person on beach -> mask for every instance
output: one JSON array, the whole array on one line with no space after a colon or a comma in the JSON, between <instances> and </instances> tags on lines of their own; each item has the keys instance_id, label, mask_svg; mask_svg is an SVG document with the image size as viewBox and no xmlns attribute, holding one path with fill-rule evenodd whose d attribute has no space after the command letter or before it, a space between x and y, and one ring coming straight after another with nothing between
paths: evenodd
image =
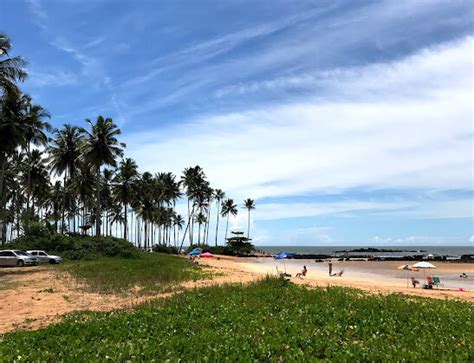
<instances>
[{"instance_id":1,"label":"person on beach","mask_svg":"<svg viewBox=\"0 0 474 363\"><path fill-rule=\"evenodd\" d=\"M301 272L296 274L296 277L298 277L302 279L306 276L307 270L306 266L304 266L302 271Z\"/></svg>"},{"instance_id":2,"label":"person on beach","mask_svg":"<svg viewBox=\"0 0 474 363\"><path fill-rule=\"evenodd\" d=\"M329 276L332 276L332 264L331 260L328 264L329 270Z\"/></svg>"}]
</instances>

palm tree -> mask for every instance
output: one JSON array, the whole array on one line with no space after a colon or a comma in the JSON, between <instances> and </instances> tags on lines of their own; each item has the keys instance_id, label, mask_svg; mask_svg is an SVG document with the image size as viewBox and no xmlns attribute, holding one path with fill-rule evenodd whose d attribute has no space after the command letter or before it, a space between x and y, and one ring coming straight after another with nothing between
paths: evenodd
<instances>
[{"instance_id":1,"label":"palm tree","mask_svg":"<svg viewBox=\"0 0 474 363\"><path fill-rule=\"evenodd\" d=\"M173 225L175 229L175 233L174 240L175 247L177 247L177 242L179 239L179 231L182 230L183 227L185 222L181 215L175 213L173 217Z\"/></svg>"},{"instance_id":2,"label":"palm tree","mask_svg":"<svg viewBox=\"0 0 474 363\"><path fill-rule=\"evenodd\" d=\"M127 208L132 198L132 187L134 182L138 177L138 170L136 162L130 158L126 158L120 162L119 169L116 177L114 181L113 190L114 195L117 200L121 202L124 209L124 213L123 215L124 221L124 225L123 238L127 240L128 238L128 212Z\"/></svg>"},{"instance_id":3,"label":"palm tree","mask_svg":"<svg viewBox=\"0 0 474 363\"><path fill-rule=\"evenodd\" d=\"M19 56L13 57L9 57L9 52L11 48L11 44L10 40L7 35L0 33L0 89L3 90L3 93L7 93L10 91L18 91L16 84L16 82L25 80L28 76L27 72L24 68L26 67L27 63L23 58Z\"/></svg>"},{"instance_id":4,"label":"palm tree","mask_svg":"<svg viewBox=\"0 0 474 363\"><path fill-rule=\"evenodd\" d=\"M83 154L86 163L94 168L98 180L100 177L100 170L103 165L108 165L116 168L116 157L122 157L125 144L119 142L116 137L121 134L120 130L113 122L111 118L104 118L99 115L94 125L89 119L85 120L91 125L91 132L86 131L86 141ZM101 223L100 186L97 179L96 187L96 208L95 213L96 237L101 235L100 227Z\"/></svg>"},{"instance_id":5,"label":"palm tree","mask_svg":"<svg viewBox=\"0 0 474 363\"><path fill-rule=\"evenodd\" d=\"M30 97L19 92L19 90L11 90L3 95L0 99L0 240L5 243L5 225L3 221L3 216L5 209L6 202L4 192L4 178L8 157L14 154L19 147L23 149L27 146L27 129L28 123L24 121L27 108L30 103Z\"/></svg>"},{"instance_id":6,"label":"palm tree","mask_svg":"<svg viewBox=\"0 0 474 363\"><path fill-rule=\"evenodd\" d=\"M206 221L206 217L204 213L200 211L196 217L196 221L198 224L198 245L202 244L201 243L201 225L205 223Z\"/></svg>"},{"instance_id":7,"label":"palm tree","mask_svg":"<svg viewBox=\"0 0 474 363\"><path fill-rule=\"evenodd\" d=\"M63 174L63 186L64 190L62 204L62 218L63 222L61 228L61 232L63 232L64 221L64 217L66 206L66 190L71 188L70 183L77 175L81 154L81 150L83 142L84 130L81 128L67 124L64 124L62 130L55 130L54 137L48 150L51 170L57 175Z\"/></svg>"},{"instance_id":8,"label":"palm tree","mask_svg":"<svg viewBox=\"0 0 474 363\"><path fill-rule=\"evenodd\" d=\"M24 130L24 141L26 144L26 151L28 158L31 154L31 145L33 145L46 147L49 139L44 131L51 131L51 125L47 122L43 121L44 118L50 118L49 113L41 106L32 104L32 100L30 96L25 94L24 97L24 114L23 118ZM26 223L28 226L29 220L30 189L30 174L27 174L27 215Z\"/></svg>"},{"instance_id":9,"label":"palm tree","mask_svg":"<svg viewBox=\"0 0 474 363\"><path fill-rule=\"evenodd\" d=\"M245 207L248 211L248 231L247 238L249 238L250 224L250 211L254 209L255 209L255 203L253 199L252 199L249 198L244 201L244 209Z\"/></svg>"},{"instance_id":10,"label":"palm tree","mask_svg":"<svg viewBox=\"0 0 474 363\"><path fill-rule=\"evenodd\" d=\"M26 158L24 166L24 172L22 180L27 197L26 221L26 225L28 228L28 222L31 216L35 216L35 200L41 191L49 188L49 179L47 171L41 151L34 149ZM32 197L32 201L33 207L31 212L29 208L29 198Z\"/></svg>"},{"instance_id":11,"label":"palm tree","mask_svg":"<svg viewBox=\"0 0 474 363\"><path fill-rule=\"evenodd\" d=\"M222 211L221 213L222 217L227 217L226 229L225 238L227 241L228 229L229 219L230 215L234 216L235 217L236 216L238 212L237 207L234 203L233 199L227 199L222 202Z\"/></svg>"},{"instance_id":12,"label":"palm tree","mask_svg":"<svg viewBox=\"0 0 474 363\"><path fill-rule=\"evenodd\" d=\"M182 180L182 184L186 189L186 193L188 200L188 221L183 237L180 248L181 250L185 238L189 229L189 242L191 246L193 243L193 237L194 213L196 209L196 201L201 201L204 197L205 190L209 184L206 179L204 172L200 166L196 166L191 168L186 168L183 173Z\"/></svg>"},{"instance_id":13,"label":"palm tree","mask_svg":"<svg viewBox=\"0 0 474 363\"><path fill-rule=\"evenodd\" d=\"M216 203L217 210L216 217L216 225L215 242L215 246L217 246L218 236L219 220L220 212L220 208L222 200L225 198L225 192L220 189L216 189L214 192L214 196Z\"/></svg>"}]
</instances>

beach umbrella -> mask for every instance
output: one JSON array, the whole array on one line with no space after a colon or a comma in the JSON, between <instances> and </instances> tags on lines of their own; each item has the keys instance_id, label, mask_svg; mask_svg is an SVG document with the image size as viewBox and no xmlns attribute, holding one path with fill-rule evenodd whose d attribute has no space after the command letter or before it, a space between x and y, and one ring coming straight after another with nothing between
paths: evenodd
<instances>
[{"instance_id":1,"label":"beach umbrella","mask_svg":"<svg viewBox=\"0 0 474 363\"><path fill-rule=\"evenodd\" d=\"M410 264L404 264L406 265L399 266L398 269L401 270L406 270L407 272L406 276L407 278L407 288L409 285L409 271L419 271L418 269L414 267L409 265Z\"/></svg>"},{"instance_id":2,"label":"beach umbrella","mask_svg":"<svg viewBox=\"0 0 474 363\"><path fill-rule=\"evenodd\" d=\"M280 253L274 256L274 259L279 260L283 260L285 271L286 274L286 266L285 259L293 257L293 254L284 252L280 252Z\"/></svg>"},{"instance_id":3,"label":"beach umbrella","mask_svg":"<svg viewBox=\"0 0 474 363\"><path fill-rule=\"evenodd\" d=\"M188 254L192 256L199 255L203 252L199 251L201 250L195 249Z\"/></svg>"},{"instance_id":4,"label":"beach umbrella","mask_svg":"<svg viewBox=\"0 0 474 363\"><path fill-rule=\"evenodd\" d=\"M423 273L425 276L425 270L428 269L434 269L437 267L432 264L428 262L424 261L416 263L412 266L413 268L422 269L423 269Z\"/></svg>"},{"instance_id":5,"label":"beach umbrella","mask_svg":"<svg viewBox=\"0 0 474 363\"><path fill-rule=\"evenodd\" d=\"M209 252L204 252L206 253L201 254L201 257L207 258L211 258L215 256L213 254Z\"/></svg>"}]
</instances>

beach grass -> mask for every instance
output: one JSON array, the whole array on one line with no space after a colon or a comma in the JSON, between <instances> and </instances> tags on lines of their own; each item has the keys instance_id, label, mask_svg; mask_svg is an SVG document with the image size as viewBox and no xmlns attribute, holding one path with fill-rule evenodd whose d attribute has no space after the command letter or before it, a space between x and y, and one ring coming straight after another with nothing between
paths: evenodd
<instances>
[{"instance_id":1,"label":"beach grass","mask_svg":"<svg viewBox=\"0 0 474 363\"><path fill-rule=\"evenodd\" d=\"M181 282L192 280L196 280L210 277L211 273L203 271L199 268L194 266L184 259L176 256L157 253L141 253L138 257L132 258L101 258L94 260L75 261L67 262L58 266L60 270L69 272L73 278L75 278L86 291L101 293L125 293L132 290L144 294L161 292L176 285Z\"/></svg>"},{"instance_id":2,"label":"beach grass","mask_svg":"<svg viewBox=\"0 0 474 363\"><path fill-rule=\"evenodd\" d=\"M411 297L403 295L375 295L364 293L359 290L338 287L311 289L275 279L269 279L249 285L236 285L216 286L191 290L167 299L162 299L147 303L132 311L101 313L95 312L75 313L62 322L37 331L6 334L0 342L0 357L6 361L102 361L108 359L116 361L148 361L155 359L162 361L313 361L324 359L336 361L471 361L474 357L474 311L471 303Z\"/></svg>"}]
</instances>

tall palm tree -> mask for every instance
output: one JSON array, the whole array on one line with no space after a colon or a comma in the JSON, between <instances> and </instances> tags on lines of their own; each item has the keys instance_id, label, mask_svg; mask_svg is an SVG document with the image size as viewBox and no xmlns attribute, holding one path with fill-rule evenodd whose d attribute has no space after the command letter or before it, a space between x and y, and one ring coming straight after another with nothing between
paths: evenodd
<instances>
[{"instance_id":1,"label":"tall palm tree","mask_svg":"<svg viewBox=\"0 0 474 363\"><path fill-rule=\"evenodd\" d=\"M182 248L186 234L189 229L189 242L191 246L193 243L193 237L194 213L196 209L196 201L201 200L204 198L205 189L209 184L206 179L203 169L199 166L196 166L191 168L186 168L183 173L182 180L182 184L186 191L186 195L188 199L188 222L184 233L183 238L180 249Z\"/></svg>"},{"instance_id":2,"label":"tall palm tree","mask_svg":"<svg viewBox=\"0 0 474 363\"><path fill-rule=\"evenodd\" d=\"M20 93L19 90L11 90L5 93L0 99L0 240L5 243L5 225L3 221L3 215L5 212L5 207L6 203L4 189L4 179L7 166L7 162L9 157L15 154L19 147L23 149L28 145L26 140L27 129L25 119L25 112L30 101L29 96Z\"/></svg>"},{"instance_id":3,"label":"tall palm tree","mask_svg":"<svg viewBox=\"0 0 474 363\"><path fill-rule=\"evenodd\" d=\"M28 222L31 216L35 216L35 201L41 191L49 187L49 178L44 160L42 156L42 152L35 148L27 157L25 161L23 178L22 182L27 196L26 225L28 228ZM29 198L32 197L32 201L33 207L31 212L29 208Z\"/></svg>"},{"instance_id":4,"label":"tall palm tree","mask_svg":"<svg viewBox=\"0 0 474 363\"><path fill-rule=\"evenodd\" d=\"M10 40L6 34L0 32L0 89L5 93L12 91L18 91L16 84L16 82L25 80L28 75L25 69L27 63L21 56L11 57L9 56L9 52L11 48L11 44Z\"/></svg>"},{"instance_id":5,"label":"tall palm tree","mask_svg":"<svg viewBox=\"0 0 474 363\"><path fill-rule=\"evenodd\" d=\"M116 167L116 158L123 156L123 149L126 145L119 142L116 137L121 134L120 130L113 122L111 118L105 118L99 115L95 124L88 119L85 120L91 125L91 131L86 131L86 141L83 153L86 163L94 168L98 179L100 178L100 168L104 165ZM97 179L96 187L96 207L95 214L96 236L101 236L101 214L100 191L100 184Z\"/></svg>"},{"instance_id":6,"label":"tall palm tree","mask_svg":"<svg viewBox=\"0 0 474 363\"><path fill-rule=\"evenodd\" d=\"M196 221L198 224L198 245L202 244L201 243L201 225L205 223L206 221L206 217L204 213L200 211L196 217Z\"/></svg>"},{"instance_id":7,"label":"tall palm tree","mask_svg":"<svg viewBox=\"0 0 474 363\"><path fill-rule=\"evenodd\" d=\"M51 125L47 122L42 120L46 118L50 118L50 114L41 106L32 104L32 100L30 96L25 94L24 97L24 114L23 121L25 129L24 135L26 146L26 151L28 158L31 154L31 145L41 146L46 147L48 142L48 137L44 131L51 131ZM30 194L30 176L28 173L27 178L27 214L26 223L28 226L30 213L29 214Z\"/></svg>"},{"instance_id":8,"label":"tall palm tree","mask_svg":"<svg viewBox=\"0 0 474 363\"><path fill-rule=\"evenodd\" d=\"M227 240L228 231L229 219L230 215L231 215L235 217L237 215L238 211L237 206L231 198L224 200L222 203L222 217L227 217L226 229L225 238Z\"/></svg>"},{"instance_id":9,"label":"tall palm tree","mask_svg":"<svg viewBox=\"0 0 474 363\"><path fill-rule=\"evenodd\" d=\"M183 227L185 222L182 216L178 214L175 213L174 217L173 218L173 225L175 230L174 243L176 248L177 246L177 242L179 239L179 231L182 230Z\"/></svg>"},{"instance_id":10,"label":"tall palm tree","mask_svg":"<svg viewBox=\"0 0 474 363\"><path fill-rule=\"evenodd\" d=\"M136 162L130 158L126 158L120 162L118 172L114 181L113 188L113 192L116 199L121 202L124 209L124 213L123 215L124 221L124 225L123 238L127 240L128 238L128 206L132 198L132 190L133 184L138 177L138 170Z\"/></svg>"},{"instance_id":11,"label":"tall palm tree","mask_svg":"<svg viewBox=\"0 0 474 363\"><path fill-rule=\"evenodd\" d=\"M252 199L249 198L244 201L244 208L246 208L248 212L248 229L247 238L249 238L250 224L250 214L251 210L255 209L255 203L253 199Z\"/></svg>"},{"instance_id":12,"label":"tall palm tree","mask_svg":"<svg viewBox=\"0 0 474 363\"><path fill-rule=\"evenodd\" d=\"M61 231L63 231L64 223L64 218L66 206L66 190L71 187L71 181L76 177L80 161L82 147L84 140L84 129L68 124L64 124L62 130L55 130L53 139L51 140L51 144L48 150L51 170L57 175L63 174L63 185L64 191L62 201L62 211L61 211L63 222L61 226Z\"/></svg>"},{"instance_id":13,"label":"tall palm tree","mask_svg":"<svg viewBox=\"0 0 474 363\"><path fill-rule=\"evenodd\" d=\"M215 242L215 246L217 246L218 236L219 223L220 211L221 203L222 201L225 197L225 192L220 189L216 189L214 192L214 196L216 203L217 210L216 217L216 223Z\"/></svg>"}]
</instances>

